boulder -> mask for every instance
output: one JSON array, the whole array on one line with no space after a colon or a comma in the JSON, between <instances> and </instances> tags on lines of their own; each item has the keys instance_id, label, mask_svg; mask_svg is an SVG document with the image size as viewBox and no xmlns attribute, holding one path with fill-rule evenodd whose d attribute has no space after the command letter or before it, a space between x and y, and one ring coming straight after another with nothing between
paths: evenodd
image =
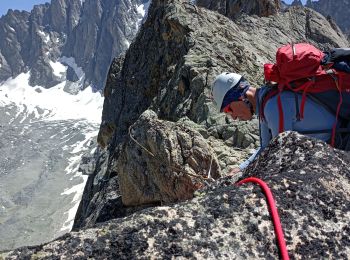
<instances>
[{"instance_id":1,"label":"boulder","mask_svg":"<svg viewBox=\"0 0 350 260\"><path fill-rule=\"evenodd\" d=\"M153 111L147 110L140 117L130 129L129 137L125 144L114 169L118 174L119 186L122 198L123 204L127 206L136 206L144 204L167 203L181 201L192 198L194 191L201 187L206 179L217 179L220 175L220 167L214 151L211 148L201 134L196 131L179 124L159 120Z\"/></svg>"}]
</instances>

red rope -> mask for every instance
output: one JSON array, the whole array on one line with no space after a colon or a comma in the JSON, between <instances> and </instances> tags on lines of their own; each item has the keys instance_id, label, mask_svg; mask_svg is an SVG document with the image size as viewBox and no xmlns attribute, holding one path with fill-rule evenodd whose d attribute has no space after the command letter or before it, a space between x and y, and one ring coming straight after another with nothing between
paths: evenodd
<instances>
[{"instance_id":1,"label":"red rope","mask_svg":"<svg viewBox=\"0 0 350 260\"><path fill-rule=\"evenodd\" d=\"M249 177L237 183L238 186L243 184L246 183L250 182L259 184L263 191L266 197L272 219L274 226L275 233L277 238L279 248L282 260L289 260L289 256L288 253L281 223L274 199L271 191L265 182L260 179L253 177Z\"/></svg>"}]
</instances>

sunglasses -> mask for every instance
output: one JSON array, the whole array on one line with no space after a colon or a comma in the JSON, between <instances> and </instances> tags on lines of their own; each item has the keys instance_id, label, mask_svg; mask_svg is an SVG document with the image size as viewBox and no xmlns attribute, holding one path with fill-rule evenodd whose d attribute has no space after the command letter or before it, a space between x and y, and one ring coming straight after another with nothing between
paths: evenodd
<instances>
[{"instance_id":1,"label":"sunglasses","mask_svg":"<svg viewBox=\"0 0 350 260\"><path fill-rule=\"evenodd\" d=\"M234 102L243 101L245 100L241 97L239 97L238 100L233 101L226 106L222 109L222 112L226 113L230 113L233 112L233 111L230 106L231 103Z\"/></svg>"},{"instance_id":2,"label":"sunglasses","mask_svg":"<svg viewBox=\"0 0 350 260\"><path fill-rule=\"evenodd\" d=\"M230 104L229 104L221 110L223 111L221 112L228 113L232 113L233 111L230 106Z\"/></svg>"},{"instance_id":3,"label":"sunglasses","mask_svg":"<svg viewBox=\"0 0 350 260\"><path fill-rule=\"evenodd\" d=\"M242 101L246 104L248 108L252 109L251 105L248 99L244 98L244 100L241 96L241 98L238 99L240 100L234 101L233 102ZM232 102L222 109L222 112L227 113L232 113L233 111L230 106L230 105ZM253 115L253 112L252 113Z\"/></svg>"}]
</instances>

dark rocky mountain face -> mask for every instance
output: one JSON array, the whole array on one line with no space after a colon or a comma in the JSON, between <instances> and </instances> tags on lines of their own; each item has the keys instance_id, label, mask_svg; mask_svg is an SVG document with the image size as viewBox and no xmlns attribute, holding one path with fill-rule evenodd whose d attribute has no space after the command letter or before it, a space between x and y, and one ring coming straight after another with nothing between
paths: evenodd
<instances>
[{"instance_id":1,"label":"dark rocky mountain face","mask_svg":"<svg viewBox=\"0 0 350 260\"><path fill-rule=\"evenodd\" d=\"M231 0L227 1L221 0L197 0L197 4L212 10L216 10L220 13L224 15L233 19L239 17L243 13L251 15L268 16L276 13L280 9L281 5L279 0L254 0L250 1L238 0Z\"/></svg>"},{"instance_id":2,"label":"dark rocky mountain face","mask_svg":"<svg viewBox=\"0 0 350 260\"><path fill-rule=\"evenodd\" d=\"M311 8L322 14L327 17L328 16L330 16L338 25L342 30L342 31L348 35L350 35L350 22L349 18L350 2L349 0L326 0L312 1L308 0L306 4L306 6Z\"/></svg>"},{"instance_id":3,"label":"dark rocky mountain face","mask_svg":"<svg viewBox=\"0 0 350 260\"><path fill-rule=\"evenodd\" d=\"M293 0L293 3L292 1L291 6L303 6L303 4L301 0Z\"/></svg>"},{"instance_id":4,"label":"dark rocky mountain face","mask_svg":"<svg viewBox=\"0 0 350 260\"><path fill-rule=\"evenodd\" d=\"M90 84L96 89L102 89L104 82L112 57L118 56L128 48L138 29L142 16L137 7L148 1L141 0L116 1L96 0L87 0L83 2L79 0L52 0L51 4L37 5L30 13L10 10L7 14L0 18L0 75L0 82L10 77L14 77L23 72L31 71L30 85L39 85L49 88L64 80L77 81L83 75L77 75L74 64L61 57L74 58L77 66L81 68L86 75L82 82L86 85ZM57 61L70 66L64 77L60 77L55 74L50 62L57 62Z\"/></svg>"},{"instance_id":5,"label":"dark rocky mountain face","mask_svg":"<svg viewBox=\"0 0 350 260\"><path fill-rule=\"evenodd\" d=\"M69 57L75 57L77 64L82 67L86 74L87 82L91 82L99 89L103 88L108 70L113 57L118 56L128 49L138 30L143 16L137 12L137 6L148 3L148 0L117 1L103 0L86 0L83 6L79 24L75 27L73 32L68 36L66 44L63 51L63 55Z\"/></svg>"},{"instance_id":6,"label":"dark rocky mountain face","mask_svg":"<svg viewBox=\"0 0 350 260\"><path fill-rule=\"evenodd\" d=\"M349 14L350 2L349 0L319 0L317 1L307 0L305 6L311 8L324 15L329 20L336 23L341 29L345 34L350 35L350 23L348 18ZM291 6L303 6L302 0L294 0L291 4ZM289 6L282 1L282 6L286 8ZM348 46L343 46L346 47Z\"/></svg>"}]
</instances>

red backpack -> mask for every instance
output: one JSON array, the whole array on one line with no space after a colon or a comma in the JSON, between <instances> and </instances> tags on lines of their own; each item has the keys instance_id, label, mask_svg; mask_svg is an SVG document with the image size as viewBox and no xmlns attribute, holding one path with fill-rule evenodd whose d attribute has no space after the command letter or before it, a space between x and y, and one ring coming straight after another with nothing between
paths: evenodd
<instances>
[{"instance_id":1,"label":"red backpack","mask_svg":"<svg viewBox=\"0 0 350 260\"><path fill-rule=\"evenodd\" d=\"M276 64L264 64L264 72L265 80L274 84L273 90L266 95L261 103L261 118L264 118L263 111L267 100L273 96L278 95L277 99L279 112L279 132L283 132L284 128L284 121L282 107L282 101L280 97L280 93L285 90L302 93L302 101L300 107L300 118L303 118L305 102L308 94L315 94L330 91L338 91L337 101L325 99L327 103L332 102L331 106L335 107L334 111L336 119L332 131L331 145L334 146L335 138L339 115L349 115L349 106L342 106L343 102L343 93L347 93L347 98L350 98L350 74L345 72L334 69L332 62L322 66L322 61L326 54L315 47L307 43L299 43L297 44L290 44L280 47L276 54Z\"/></svg>"}]
</instances>

